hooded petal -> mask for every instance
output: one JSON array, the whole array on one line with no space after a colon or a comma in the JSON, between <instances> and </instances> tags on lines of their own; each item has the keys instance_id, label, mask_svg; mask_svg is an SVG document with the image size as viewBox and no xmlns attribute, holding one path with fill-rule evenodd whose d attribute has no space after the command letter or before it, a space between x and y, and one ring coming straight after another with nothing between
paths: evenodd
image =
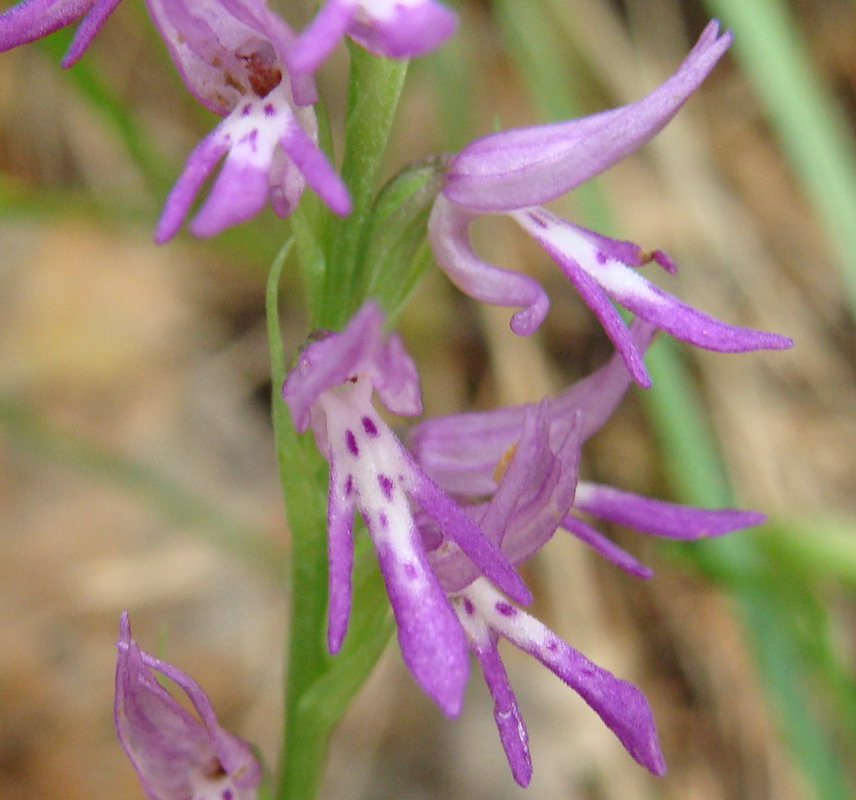
<instances>
[{"instance_id":1,"label":"hooded petal","mask_svg":"<svg viewBox=\"0 0 856 800\"><path fill-rule=\"evenodd\" d=\"M226 116L242 101L267 95L270 90L280 85L285 74L283 49L290 33L284 22L269 10L262 0L145 0L149 13L189 91L207 108L221 116Z\"/></svg>"},{"instance_id":2,"label":"hooded petal","mask_svg":"<svg viewBox=\"0 0 856 800\"><path fill-rule=\"evenodd\" d=\"M153 800L204 800L216 793L217 797L231 796L235 800L255 800L257 787L261 781L261 769L249 745L220 728L209 700L198 684L180 670L141 651L131 636L127 613L121 617L117 660L114 717L118 737L148 796ZM153 671L159 672L174 682L185 692L198 715L198 720L176 701L159 683Z\"/></svg>"},{"instance_id":3,"label":"hooded petal","mask_svg":"<svg viewBox=\"0 0 856 800\"><path fill-rule=\"evenodd\" d=\"M0 13L0 52L4 52L17 46L37 40L83 18L70 47L62 61L62 67L69 67L80 58L120 0L25 0Z\"/></svg>"},{"instance_id":4,"label":"hooded petal","mask_svg":"<svg viewBox=\"0 0 856 800\"><path fill-rule=\"evenodd\" d=\"M345 383L359 374L367 375L384 404L391 412L399 415L414 416L421 413L420 387L416 368L397 335L391 334L385 341L383 335L384 315L375 301L368 301L354 316L342 332L325 335L304 347L299 356L297 366L287 375L281 395L288 405L298 430L303 432L310 426L310 410L323 392Z\"/></svg>"},{"instance_id":5,"label":"hooded petal","mask_svg":"<svg viewBox=\"0 0 856 800\"><path fill-rule=\"evenodd\" d=\"M453 34L457 26L456 16L451 10L434 0L361 0L359 9L348 31L351 38L370 52L381 57L405 59L419 56L436 49Z\"/></svg>"},{"instance_id":6,"label":"hooded petal","mask_svg":"<svg viewBox=\"0 0 856 800\"><path fill-rule=\"evenodd\" d=\"M472 496L493 494L497 486L495 471L502 457L519 441L527 406L519 405L487 411L461 413L430 419L416 425L410 432L409 445L421 467L448 492ZM548 416L550 421L551 445L556 452L577 411L581 413L580 437L583 442L600 429L614 411L630 384L628 371L620 355L616 353L605 366L548 401ZM634 320L630 327L630 334L635 347L644 352L652 340L656 328L640 320Z\"/></svg>"},{"instance_id":7,"label":"hooded petal","mask_svg":"<svg viewBox=\"0 0 856 800\"><path fill-rule=\"evenodd\" d=\"M718 22L712 21L706 27L697 43L675 74L644 98L625 106L571 121L498 132L472 142L451 160L447 174L444 192L447 199L465 209L486 212L508 212L547 202L569 191L610 167L651 139L665 126L703 81L732 42L730 32L720 36Z\"/></svg>"},{"instance_id":8,"label":"hooded petal","mask_svg":"<svg viewBox=\"0 0 856 800\"><path fill-rule=\"evenodd\" d=\"M520 564L547 542L571 507L575 492L580 446L580 421L578 415L555 453L550 448L549 439L548 400L537 406L533 405L527 408L518 442L509 450L510 456L507 465L501 460L496 470L498 482L497 490L488 502L472 507L470 514L488 539L500 545L502 551L512 564ZM453 593L475 580L481 572L462 550L447 540L436 542L429 556L435 572L446 590Z\"/></svg>"}]
</instances>

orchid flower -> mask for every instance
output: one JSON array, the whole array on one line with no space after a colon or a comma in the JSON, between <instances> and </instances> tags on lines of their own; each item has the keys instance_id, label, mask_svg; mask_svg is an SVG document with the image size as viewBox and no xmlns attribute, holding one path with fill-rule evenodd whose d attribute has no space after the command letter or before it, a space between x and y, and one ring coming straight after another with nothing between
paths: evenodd
<instances>
[{"instance_id":1,"label":"orchid flower","mask_svg":"<svg viewBox=\"0 0 856 800\"><path fill-rule=\"evenodd\" d=\"M341 647L350 614L354 509L360 511L374 544L396 622L403 659L422 688L450 717L459 713L467 675L466 640L448 600L429 563L412 510L411 503L465 553L484 575L521 603L531 602L531 595L498 546L487 539L472 520L426 475L374 408L372 400L373 391L390 412L411 416L421 412L417 372L397 335L383 336L383 314L373 302L366 303L341 333L331 333L303 348L297 365L286 377L282 392L298 432L312 428L319 449L330 464L328 506L329 601L328 612L328 644L332 653Z\"/></svg>"},{"instance_id":2,"label":"orchid flower","mask_svg":"<svg viewBox=\"0 0 856 800\"><path fill-rule=\"evenodd\" d=\"M0 14L0 53L21 45L32 42L82 19L69 48L61 62L64 68L70 67L81 57L110 14L121 0L23 0Z\"/></svg>"},{"instance_id":3,"label":"orchid flower","mask_svg":"<svg viewBox=\"0 0 856 800\"><path fill-rule=\"evenodd\" d=\"M520 564L544 546L558 528L566 529L629 572L649 578L650 571L575 515L581 511L655 535L684 539L719 535L763 521L763 515L751 511L698 509L645 498L600 485L577 481L581 443L601 428L628 388L631 378L619 353L607 365L555 398L509 408L440 417L418 424L408 441L420 465L446 490L465 497L489 498L464 506L490 541L495 542L512 564ZM526 787L533 773L526 729L498 649L498 638L504 638L537 658L583 697L639 763L658 776L665 771L651 711L640 690L592 663L537 620L511 604L454 544L425 524L421 529L432 567L451 600L494 702L494 715L500 739L515 780ZM634 347L644 354L656 331L653 324L636 319L628 331Z\"/></svg>"},{"instance_id":4,"label":"orchid flower","mask_svg":"<svg viewBox=\"0 0 856 800\"><path fill-rule=\"evenodd\" d=\"M410 432L409 445L422 468L446 491L460 496L483 497L498 492L497 464L522 441L526 415L533 406L525 404L482 412L470 412L431 419L418 424ZM686 540L717 536L763 523L765 516L759 512L730 509L711 510L664 502L581 480L577 485L573 506L562 516L559 525L629 573L646 579L652 572L578 516L583 513L655 536ZM606 365L554 398L543 401L554 451L572 427L579 425L579 436L582 443L599 430L616 408L630 384L630 376L621 354L617 352ZM630 343L637 352L644 354L656 330L650 323L635 319L628 331Z\"/></svg>"},{"instance_id":5,"label":"orchid flower","mask_svg":"<svg viewBox=\"0 0 856 800\"><path fill-rule=\"evenodd\" d=\"M121 616L117 659L114 716L118 737L150 800L255 800L262 775L261 768L249 744L227 732L220 726L208 697L195 681L179 669L142 651L132 637L127 612ZM159 683L156 672L174 682L186 695L199 718L190 713Z\"/></svg>"},{"instance_id":6,"label":"orchid flower","mask_svg":"<svg viewBox=\"0 0 856 800\"><path fill-rule=\"evenodd\" d=\"M211 236L258 213L269 199L275 213L284 217L292 212L307 183L336 214L344 215L350 212L350 200L345 186L316 144L317 128L314 112L306 104L314 99L314 86L307 76L290 77L284 60L294 36L283 20L271 12L262 0L146 0L149 12L190 92L207 108L225 119L195 147L167 200L154 237L159 244L175 235L201 186L224 155L226 160L205 201L189 227L196 236Z\"/></svg>"},{"instance_id":7,"label":"orchid flower","mask_svg":"<svg viewBox=\"0 0 856 800\"><path fill-rule=\"evenodd\" d=\"M310 74L315 72L342 38L346 35L370 52L382 57L403 59L421 55L434 49L453 34L457 24L455 14L435 0L327 0L311 24L301 33L288 57L289 67L297 74Z\"/></svg>"},{"instance_id":8,"label":"orchid flower","mask_svg":"<svg viewBox=\"0 0 856 800\"><path fill-rule=\"evenodd\" d=\"M640 690L587 660L536 619L510 604L453 541L435 533L433 526L421 526L423 540L433 545L428 554L432 569L447 592L494 701L494 719L515 781L526 787L533 773L526 729L497 647L497 639L501 636L537 658L578 693L593 708L637 761L659 776L665 770L650 709ZM549 405L545 399L540 405L532 404L524 408L519 438L496 467L497 486L489 501L464 507L488 539L498 545L503 553L514 565L525 561L548 541L573 506L577 481L582 413L572 413L554 451L551 441Z\"/></svg>"},{"instance_id":9,"label":"orchid flower","mask_svg":"<svg viewBox=\"0 0 856 800\"><path fill-rule=\"evenodd\" d=\"M670 78L644 98L629 105L571 121L498 132L472 142L449 161L443 189L434 206L429 223L429 239L438 264L461 290L479 300L493 304L521 307L512 317L511 328L525 336L539 327L550 305L546 293L533 278L488 264L474 253L467 233L472 220L486 213L501 213L510 216L546 250L594 312L625 361L635 382L650 387L650 378L610 298L678 338L704 348L724 352L788 348L793 341L785 336L729 325L687 305L642 277L635 269L652 260L671 273L676 265L661 251L646 252L635 243L614 240L577 226L540 207L607 169L651 139L668 123L717 63L731 43L730 32L720 36L717 21L711 21L682 65Z\"/></svg>"},{"instance_id":10,"label":"orchid flower","mask_svg":"<svg viewBox=\"0 0 856 800\"><path fill-rule=\"evenodd\" d=\"M449 595L494 701L494 719L515 781L526 787L533 773L526 729L497 647L497 641L501 636L537 658L583 697L638 761L657 775L665 771L651 712L640 691L587 660L537 620L512 605L469 562L453 543L441 542L428 554L435 572ZM574 413L555 451L551 445L549 409L547 400L526 407L518 440L496 470L497 487L489 501L473 506L470 512L486 536L497 544L514 565L527 559L547 542L574 504L583 414Z\"/></svg>"}]
</instances>

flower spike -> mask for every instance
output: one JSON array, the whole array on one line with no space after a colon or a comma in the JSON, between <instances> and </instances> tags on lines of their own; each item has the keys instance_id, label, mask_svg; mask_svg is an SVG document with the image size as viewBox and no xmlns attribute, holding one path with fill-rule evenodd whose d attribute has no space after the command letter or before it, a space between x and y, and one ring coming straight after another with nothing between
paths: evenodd
<instances>
[{"instance_id":1,"label":"flower spike","mask_svg":"<svg viewBox=\"0 0 856 800\"><path fill-rule=\"evenodd\" d=\"M0 53L21 45L32 42L82 19L71 44L60 64L65 68L72 66L83 54L110 14L121 0L23 0L0 14Z\"/></svg>"},{"instance_id":2,"label":"flower spike","mask_svg":"<svg viewBox=\"0 0 856 800\"><path fill-rule=\"evenodd\" d=\"M313 21L298 38L288 57L289 68L297 74L311 74L315 72L342 38L347 35L364 48L377 56L402 59L422 55L434 49L453 34L457 24L454 13L434 0L327 0Z\"/></svg>"},{"instance_id":3,"label":"flower spike","mask_svg":"<svg viewBox=\"0 0 856 800\"><path fill-rule=\"evenodd\" d=\"M150 800L255 800L262 775L261 768L249 744L222 729L207 696L195 681L179 669L142 651L132 637L127 612L121 615L117 660L114 717L118 737ZM194 717L161 686L154 673L164 675L185 692L199 718Z\"/></svg>"}]
</instances>

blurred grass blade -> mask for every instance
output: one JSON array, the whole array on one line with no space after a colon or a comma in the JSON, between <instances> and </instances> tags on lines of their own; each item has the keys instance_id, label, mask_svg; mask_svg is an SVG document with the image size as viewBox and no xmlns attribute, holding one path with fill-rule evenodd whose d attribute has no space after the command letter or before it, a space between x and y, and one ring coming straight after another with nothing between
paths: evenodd
<instances>
[{"instance_id":1,"label":"blurred grass blade","mask_svg":"<svg viewBox=\"0 0 856 800\"><path fill-rule=\"evenodd\" d=\"M734 51L761 98L777 133L780 144L803 186L834 249L849 297L851 309L856 312L856 159L856 146L844 118L816 71L789 6L781 0L707 0L707 5L735 34Z\"/></svg>"}]
</instances>

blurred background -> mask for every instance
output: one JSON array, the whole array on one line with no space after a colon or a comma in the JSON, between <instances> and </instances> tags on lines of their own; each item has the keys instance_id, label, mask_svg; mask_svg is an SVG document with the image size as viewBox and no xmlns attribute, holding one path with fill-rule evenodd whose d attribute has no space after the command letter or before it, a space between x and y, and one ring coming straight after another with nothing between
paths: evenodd
<instances>
[{"instance_id":1,"label":"blurred background","mask_svg":"<svg viewBox=\"0 0 856 800\"><path fill-rule=\"evenodd\" d=\"M492 129L579 116L639 98L672 72L712 15L735 31L735 46L672 124L642 151L556 205L577 222L671 253L682 271L659 282L682 299L726 320L791 335L798 343L792 352L722 356L659 343L649 358L656 389L631 392L614 419L584 451L584 477L657 497L713 507L736 505L768 512L768 525L716 541L667 546L617 528L608 533L656 570L650 582L628 577L565 535L526 568L539 616L591 659L643 688L654 709L670 773L656 780L635 764L582 701L531 658L503 650L529 731L535 771L529 790L516 788L503 760L486 691L474 674L462 718L450 722L419 694L392 646L335 735L324 797L332 800L561 798L582 799L831 800L856 796L853 754L856 750L856 436L853 309L856 302L856 4L849 0L459 0L460 32L447 48L412 65L389 156L388 173L425 154L451 150ZM120 611L128 608L139 643L193 675L209 692L225 727L255 742L273 765L277 751L286 603L281 575L290 549L271 444L263 291L266 271L289 229L270 212L207 243L182 233L166 247L150 242L161 203L194 143L217 122L186 94L139 2L120 5L82 61L68 72L58 69L70 32L0 56L0 662L0 797L142 798L111 727L114 645ZM554 304L542 331L525 341L508 333L509 311L478 308L430 270L400 325L420 369L429 414L538 399L603 364L611 350L594 319L554 267L510 226L491 220L475 232L485 257L530 270L547 288ZM289 351L307 336L300 285L293 268L285 278L282 312ZM347 58L341 51L319 76L334 128L341 131ZM298 3L270 2L297 25L310 13Z\"/></svg>"}]
</instances>

